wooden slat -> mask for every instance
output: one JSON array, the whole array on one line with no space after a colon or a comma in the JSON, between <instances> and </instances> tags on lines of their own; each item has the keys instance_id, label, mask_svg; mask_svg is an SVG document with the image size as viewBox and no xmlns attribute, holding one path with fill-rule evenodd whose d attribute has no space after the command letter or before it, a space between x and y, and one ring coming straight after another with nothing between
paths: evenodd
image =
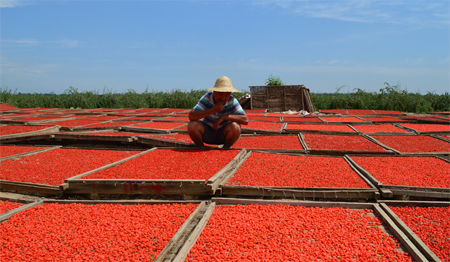
<instances>
[{"instance_id":1,"label":"wooden slat","mask_svg":"<svg viewBox=\"0 0 450 262\"><path fill-rule=\"evenodd\" d=\"M367 171L356 163L352 158L351 160L351 156L347 155L344 156L344 157L351 166L361 174L365 177L373 184L378 188L382 186L383 184L374 177Z\"/></svg>"},{"instance_id":2,"label":"wooden slat","mask_svg":"<svg viewBox=\"0 0 450 262\"><path fill-rule=\"evenodd\" d=\"M207 181L208 188L215 192L218 187L223 180L227 177L227 174L231 173L236 171L242 161L241 160L245 158L247 154L247 150L243 148L234 159L223 168L220 170L212 177Z\"/></svg>"},{"instance_id":3,"label":"wooden slat","mask_svg":"<svg viewBox=\"0 0 450 262\"><path fill-rule=\"evenodd\" d=\"M56 126L58 125L50 127L35 131L21 133L6 135L1 135L0 137L0 141L7 140L14 138L24 137L29 136L37 135L41 135L49 133L54 133L59 131L60 130L60 126Z\"/></svg>"},{"instance_id":4,"label":"wooden slat","mask_svg":"<svg viewBox=\"0 0 450 262\"><path fill-rule=\"evenodd\" d=\"M168 140L159 138L155 136L137 136L137 143L159 147L195 147L195 144L180 141Z\"/></svg>"},{"instance_id":5,"label":"wooden slat","mask_svg":"<svg viewBox=\"0 0 450 262\"><path fill-rule=\"evenodd\" d=\"M14 209L4 213L0 214L0 222L2 222L8 219L13 215L25 210L33 207L39 205L43 204L43 203L42 199L41 201L38 201L27 204Z\"/></svg>"},{"instance_id":6,"label":"wooden slat","mask_svg":"<svg viewBox=\"0 0 450 262\"><path fill-rule=\"evenodd\" d=\"M180 195L202 196L201 195L211 196L215 193L209 189L204 180L171 181L167 180L163 182L158 182L155 180L129 180L128 182L116 180L97 180L85 179L83 180L70 180L68 183L68 187L65 193L70 194L131 194Z\"/></svg>"},{"instance_id":7,"label":"wooden slat","mask_svg":"<svg viewBox=\"0 0 450 262\"><path fill-rule=\"evenodd\" d=\"M395 223L383 210L379 205L380 204L376 204L373 209L375 214L380 218L389 229L393 236L395 236L406 249L413 259L413 261L419 261L417 262L425 261L423 262L428 261L425 255L424 256L421 252L407 236L399 229Z\"/></svg>"},{"instance_id":8,"label":"wooden slat","mask_svg":"<svg viewBox=\"0 0 450 262\"><path fill-rule=\"evenodd\" d=\"M48 151L55 149L61 148L63 146L52 146L54 147L50 147L42 149L32 151L19 154L8 156L0 158L0 161L8 160L11 159L20 158L22 157L36 154Z\"/></svg>"},{"instance_id":9,"label":"wooden slat","mask_svg":"<svg viewBox=\"0 0 450 262\"><path fill-rule=\"evenodd\" d=\"M121 142L132 142L138 139L134 137L123 136L101 135L92 135L79 133L75 134L62 133L56 134L54 134L54 138L57 139L61 140L65 139L70 140L79 140L100 141Z\"/></svg>"},{"instance_id":10,"label":"wooden slat","mask_svg":"<svg viewBox=\"0 0 450 262\"><path fill-rule=\"evenodd\" d=\"M63 192L60 192L60 190L58 186L53 186L41 184L30 183L11 181L0 180L0 185L1 191L14 192L27 193L31 193L36 194L40 196L58 196Z\"/></svg>"},{"instance_id":11,"label":"wooden slat","mask_svg":"<svg viewBox=\"0 0 450 262\"><path fill-rule=\"evenodd\" d=\"M162 251L160 252L154 262L161 261L172 261L172 256L176 255L181 247L184 243L189 237L192 230L193 224L197 220L202 218L209 205L207 205L205 201L202 201L193 213L189 216L176 233L172 238L166 245Z\"/></svg>"},{"instance_id":12,"label":"wooden slat","mask_svg":"<svg viewBox=\"0 0 450 262\"><path fill-rule=\"evenodd\" d=\"M70 183L72 179L73 180L76 180L81 178L81 177L89 175L99 171L104 170L111 167L115 166L127 161L138 157L142 155L157 149L156 147L151 149L150 149L132 156L126 158L115 162L93 170L74 176L69 178L65 180L66 183Z\"/></svg>"},{"instance_id":13,"label":"wooden slat","mask_svg":"<svg viewBox=\"0 0 450 262\"><path fill-rule=\"evenodd\" d=\"M172 261L176 262L180 262L185 261L186 258L191 248L193 247L201 233L205 227L210 218L214 211L216 205L213 201L208 207L203 217L198 223L197 225L192 232L190 236L185 242L183 246L180 249L177 255Z\"/></svg>"},{"instance_id":14,"label":"wooden slat","mask_svg":"<svg viewBox=\"0 0 450 262\"><path fill-rule=\"evenodd\" d=\"M357 203L349 202L340 202L310 201L288 200L268 200L256 199L234 198L227 198L215 197L210 200L218 205L244 205L253 204L264 205L268 204L270 205L283 204L296 206L315 207L339 207L353 209L372 209L375 203L365 203L355 202Z\"/></svg>"},{"instance_id":15,"label":"wooden slat","mask_svg":"<svg viewBox=\"0 0 450 262\"><path fill-rule=\"evenodd\" d=\"M429 248L398 216L384 203L380 203L380 207L386 215L389 218L415 246L417 250L416 252L421 252L426 259L422 261L441 261Z\"/></svg>"},{"instance_id":16,"label":"wooden slat","mask_svg":"<svg viewBox=\"0 0 450 262\"><path fill-rule=\"evenodd\" d=\"M354 189L340 188L336 189L314 188L303 189L297 188L262 187L254 186L237 186L225 185L221 187L221 197L237 197L241 196L248 197L271 198L276 198L306 200L316 199L327 200L344 200L348 201L363 200L374 200L379 199L378 189Z\"/></svg>"}]
</instances>

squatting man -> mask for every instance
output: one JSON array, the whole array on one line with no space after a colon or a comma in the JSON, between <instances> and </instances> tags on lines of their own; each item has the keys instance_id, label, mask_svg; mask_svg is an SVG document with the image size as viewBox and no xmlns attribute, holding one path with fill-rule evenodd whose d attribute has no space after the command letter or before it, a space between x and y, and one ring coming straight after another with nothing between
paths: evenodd
<instances>
[{"instance_id":1,"label":"squatting man","mask_svg":"<svg viewBox=\"0 0 450 262\"><path fill-rule=\"evenodd\" d=\"M248 125L248 117L237 100L230 94L233 92L241 92L232 86L230 78L222 76L217 79L213 88L207 89L211 91L202 96L197 105L190 111L189 116L188 132L190 137L197 147L203 147L204 143L218 145L223 145L223 148L229 148L239 139L241 132L241 125Z\"/></svg>"}]
</instances>

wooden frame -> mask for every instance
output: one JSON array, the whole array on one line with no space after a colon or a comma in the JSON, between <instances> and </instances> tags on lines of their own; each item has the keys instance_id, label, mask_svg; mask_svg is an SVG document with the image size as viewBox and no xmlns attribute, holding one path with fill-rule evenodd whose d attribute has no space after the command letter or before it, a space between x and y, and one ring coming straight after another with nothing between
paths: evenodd
<instances>
[{"instance_id":1,"label":"wooden frame","mask_svg":"<svg viewBox=\"0 0 450 262\"><path fill-rule=\"evenodd\" d=\"M375 143L379 146L383 147L387 151L373 151L351 150L329 150L311 149L308 147L305 141L302 133L298 134L300 135L301 142L308 154L317 155L334 155L343 156L349 154L362 154L385 155L392 155L400 153L380 143L377 143L377 141L363 134L358 133L349 135L343 134L334 134L332 135L345 136L358 136L363 137L370 141L371 142Z\"/></svg>"},{"instance_id":2,"label":"wooden frame","mask_svg":"<svg viewBox=\"0 0 450 262\"><path fill-rule=\"evenodd\" d=\"M201 233L201 232L206 226L213 213L216 206L221 205L246 205L250 204L269 205L273 205L277 204L312 207L337 207L355 209L370 209L384 224L387 229L386 234L391 234L399 241L406 252L412 257L414 261L427 261L426 256L420 252L420 251L398 227L394 221L390 218L380 206L379 204L363 203L328 202L308 201L276 200L237 199L233 198L212 198L212 203L208 207L202 219L197 224L189 237L180 248L178 254L174 257L172 261L180 262L185 260L190 250L194 245Z\"/></svg>"},{"instance_id":3,"label":"wooden frame","mask_svg":"<svg viewBox=\"0 0 450 262\"><path fill-rule=\"evenodd\" d=\"M179 195L202 196L213 196L222 181L228 174L233 171L235 167L235 163L240 161L247 153L245 149L240 151L234 159L219 171L207 180L184 180L162 179L83 179L83 177L88 175L120 164L131 159L138 157L149 152L157 149L156 147L151 149L130 157L113 163L79 175L68 179L65 181L67 185L64 191L67 194L89 194L93 195L108 194L121 194L132 195L136 194L155 195Z\"/></svg>"},{"instance_id":4,"label":"wooden frame","mask_svg":"<svg viewBox=\"0 0 450 262\"><path fill-rule=\"evenodd\" d=\"M414 197L427 198L447 200L450 199L450 188L419 187L409 186L386 185L380 182L371 174L366 170L360 166L353 160L352 161L351 156L345 156L348 161L350 161L355 168L378 188L379 188L382 196L387 199L391 199L395 197L399 197L410 196ZM450 162L450 160L445 159L434 156L435 157L446 162ZM408 157L414 155L400 155L395 157ZM429 155L422 155L422 157L434 157Z\"/></svg>"},{"instance_id":5,"label":"wooden frame","mask_svg":"<svg viewBox=\"0 0 450 262\"><path fill-rule=\"evenodd\" d=\"M359 177L371 187L369 188L330 188L318 187L304 188L294 187L248 186L225 185L234 175L239 168L251 155L252 151L250 151L236 166L234 172L229 173L227 177L220 183L220 189L216 195L222 197L251 197L279 199L317 200L345 200L349 201L370 200L376 200L380 198L379 190L346 159L342 157Z\"/></svg>"}]
</instances>

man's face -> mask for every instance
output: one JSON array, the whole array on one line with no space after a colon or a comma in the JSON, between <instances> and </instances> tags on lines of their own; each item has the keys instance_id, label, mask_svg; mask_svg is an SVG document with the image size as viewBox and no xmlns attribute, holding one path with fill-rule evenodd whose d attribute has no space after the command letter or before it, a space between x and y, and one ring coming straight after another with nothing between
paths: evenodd
<instances>
[{"instance_id":1,"label":"man's face","mask_svg":"<svg viewBox=\"0 0 450 262\"><path fill-rule=\"evenodd\" d=\"M231 92L220 92L214 91L213 94L213 99L215 104L220 104L218 103L225 104L227 102L231 94Z\"/></svg>"}]
</instances>

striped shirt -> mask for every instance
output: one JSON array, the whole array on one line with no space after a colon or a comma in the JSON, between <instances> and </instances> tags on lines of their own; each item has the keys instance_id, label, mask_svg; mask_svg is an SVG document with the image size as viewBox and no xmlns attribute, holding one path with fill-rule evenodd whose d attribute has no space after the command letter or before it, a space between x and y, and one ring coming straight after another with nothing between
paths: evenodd
<instances>
[{"instance_id":1,"label":"striped shirt","mask_svg":"<svg viewBox=\"0 0 450 262\"><path fill-rule=\"evenodd\" d=\"M207 124L212 127L214 122L222 115L226 114L233 115L241 115L246 114L237 100L237 99L230 95L228 101L226 102L222 111L208 116L203 119L203 122ZM200 99L198 103L193 109L197 111L205 111L210 109L214 106L213 97L213 92L208 92ZM219 124L218 129L222 127L231 122L226 120Z\"/></svg>"}]
</instances>

